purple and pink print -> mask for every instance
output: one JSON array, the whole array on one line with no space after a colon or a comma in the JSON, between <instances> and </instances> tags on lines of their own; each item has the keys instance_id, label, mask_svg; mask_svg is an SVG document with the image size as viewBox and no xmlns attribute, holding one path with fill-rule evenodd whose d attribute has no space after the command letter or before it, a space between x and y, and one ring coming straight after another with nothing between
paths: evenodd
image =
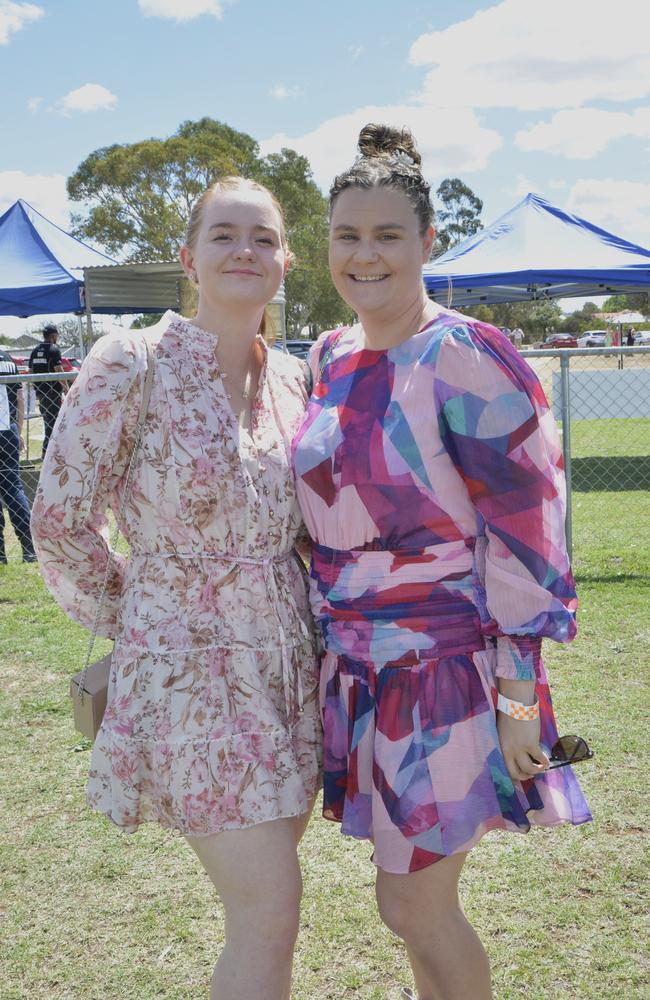
<instances>
[{"instance_id":1,"label":"purple and pink print","mask_svg":"<svg viewBox=\"0 0 650 1000\"><path fill-rule=\"evenodd\" d=\"M310 601L326 642L320 689L325 743L325 817L341 822L343 833L373 841L375 864L389 872L408 873L470 848L491 828L527 832L532 824L584 823L592 818L578 783L569 766L522 784L511 782L501 753L496 726L496 677L536 681L543 742L549 748L558 736L541 653L542 637L568 643L575 634L576 597L564 537L565 488L561 451L554 422L536 375L497 330L447 311L406 342L385 351L364 348L358 326L324 335L311 354L316 386L292 450L301 510L314 541Z\"/></svg>"}]
</instances>

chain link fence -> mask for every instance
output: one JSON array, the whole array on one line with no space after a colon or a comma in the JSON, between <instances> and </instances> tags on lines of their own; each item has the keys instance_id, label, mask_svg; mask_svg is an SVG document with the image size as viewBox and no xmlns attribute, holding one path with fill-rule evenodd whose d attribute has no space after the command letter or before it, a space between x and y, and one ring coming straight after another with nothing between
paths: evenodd
<instances>
[{"instance_id":1,"label":"chain link fence","mask_svg":"<svg viewBox=\"0 0 650 1000\"><path fill-rule=\"evenodd\" d=\"M646 347L600 348L523 351L522 355L534 369L545 390L562 435L569 499L567 518L567 535L571 551L572 547L574 518L584 495L590 494L589 516L595 520L611 516L610 495L650 490L650 348ZM634 517L634 510L624 509L635 501L632 495L622 498L621 516Z\"/></svg>"},{"instance_id":2,"label":"chain link fence","mask_svg":"<svg viewBox=\"0 0 650 1000\"><path fill-rule=\"evenodd\" d=\"M53 375L0 375L0 564L21 560L30 562L35 560L29 526L31 505L38 481L43 457L60 408L63 395L76 372Z\"/></svg>"},{"instance_id":3,"label":"chain link fence","mask_svg":"<svg viewBox=\"0 0 650 1000\"><path fill-rule=\"evenodd\" d=\"M603 510L612 506L603 499L613 493L626 494L625 503L633 505L633 491L650 491L650 347L604 348L523 351L522 355L535 370L543 386L562 434L569 499L566 531L572 548L574 514L585 494L590 496L589 517L599 518L599 499ZM30 504L33 498L47 441L60 407L63 389L77 374L72 372L48 376L0 376L0 420L3 413L4 386L12 394L16 385L22 386L24 409L21 447L14 427L4 431L5 423L0 423L0 561L32 557L28 525Z\"/></svg>"}]
</instances>

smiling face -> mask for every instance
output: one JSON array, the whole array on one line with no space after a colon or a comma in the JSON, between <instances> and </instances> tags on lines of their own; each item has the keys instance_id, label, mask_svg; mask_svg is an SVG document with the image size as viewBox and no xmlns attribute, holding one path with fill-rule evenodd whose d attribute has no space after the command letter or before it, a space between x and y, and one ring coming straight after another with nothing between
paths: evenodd
<instances>
[{"instance_id":1,"label":"smiling face","mask_svg":"<svg viewBox=\"0 0 650 1000\"><path fill-rule=\"evenodd\" d=\"M192 237L192 243L181 249L181 260L188 276L199 283L199 309L247 306L258 308L266 305L276 293L286 270L288 257L283 242L282 219L268 192L242 186L213 192L202 205L199 225Z\"/></svg>"},{"instance_id":2,"label":"smiling face","mask_svg":"<svg viewBox=\"0 0 650 1000\"><path fill-rule=\"evenodd\" d=\"M329 259L332 279L339 294L359 316L363 324L364 315L389 322L423 294L422 267L429 257L433 238L433 227L422 236L419 220L408 197L402 192L389 187L360 188L351 186L338 194L332 208L331 218Z\"/></svg>"}]
</instances>

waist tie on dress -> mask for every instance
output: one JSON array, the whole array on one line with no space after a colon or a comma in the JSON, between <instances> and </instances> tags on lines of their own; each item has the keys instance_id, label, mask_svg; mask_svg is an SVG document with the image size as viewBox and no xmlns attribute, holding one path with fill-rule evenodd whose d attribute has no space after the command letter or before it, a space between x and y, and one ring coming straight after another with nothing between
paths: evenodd
<instances>
[{"instance_id":1,"label":"waist tie on dress","mask_svg":"<svg viewBox=\"0 0 650 1000\"><path fill-rule=\"evenodd\" d=\"M287 639L280 612L281 598L274 572L274 566L293 557L299 558L295 549L277 555L264 557L256 557L225 553L207 550L200 553L186 553L182 552L164 553L147 552L140 550L136 551L136 555L171 556L182 559L213 559L245 566L262 567L270 602L275 609L278 622L278 630L281 646L282 679L287 715L290 722L294 722L303 709L304 703L304 694L299 664L295 670L295 699L293 689ZM310 639L310 633L302 619L297 615L303 637Z\"/></svg>"},{"instance_id":2,"label":"waist tie on dress","mask_svg":"<svg viewBox=\"0 0 650 1000\"><path fill-rule=\"evenodd\" d=\"M281 657L284 693L288 719L292 722L303 712L304 695L300 668L298 663L294 671L295 685L295 701L294 698L291 671L291 665L289 661L287 637L282 623L280 611L281 597L273 569L274 565L294 557L299 558L293 549L282 555L258 558L252 557L234 556L230 557L225 555L222 558L231 560L241 565L262 566L264 573L268 592L275 601L276 612L278 620L278 628L281 645ZM302 619L298 616L301 632L305 638L309 638L309 632Z\"/></svg>"},{"instance_id":3,"label":"waist tie on dress","mask_svg":"<svg viewBox=\"0 0 650 1000\"><path fill-rule=\"evenodd\" d=\"M421 547L390 550L337 550L315 543L312 552L311 592L312 610L322 629L328 651L358 659L370 659L377 663L407 666L422 659L432 659L480 650L485 647L476 599L476 575L474 567L473 538Z\"/></svg>"}]
</instances>

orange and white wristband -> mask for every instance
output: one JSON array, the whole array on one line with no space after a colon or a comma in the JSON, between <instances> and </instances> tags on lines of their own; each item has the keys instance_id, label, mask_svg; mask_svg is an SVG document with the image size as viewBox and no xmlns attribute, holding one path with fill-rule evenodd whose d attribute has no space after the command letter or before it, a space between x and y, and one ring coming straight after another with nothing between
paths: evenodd
<instances>
[{"instance_id":1,"label":"orange and white wristband","mask_svg":"<svg viewBox=\"0 0 650 1000\"><path fill-rule=\"evenodd\" d=\"M539 717L539 704L537 700L533 705L527 705L506 697L499 692L496 709L520 721L536 721Z\"/></svg>"}]
</instances>

